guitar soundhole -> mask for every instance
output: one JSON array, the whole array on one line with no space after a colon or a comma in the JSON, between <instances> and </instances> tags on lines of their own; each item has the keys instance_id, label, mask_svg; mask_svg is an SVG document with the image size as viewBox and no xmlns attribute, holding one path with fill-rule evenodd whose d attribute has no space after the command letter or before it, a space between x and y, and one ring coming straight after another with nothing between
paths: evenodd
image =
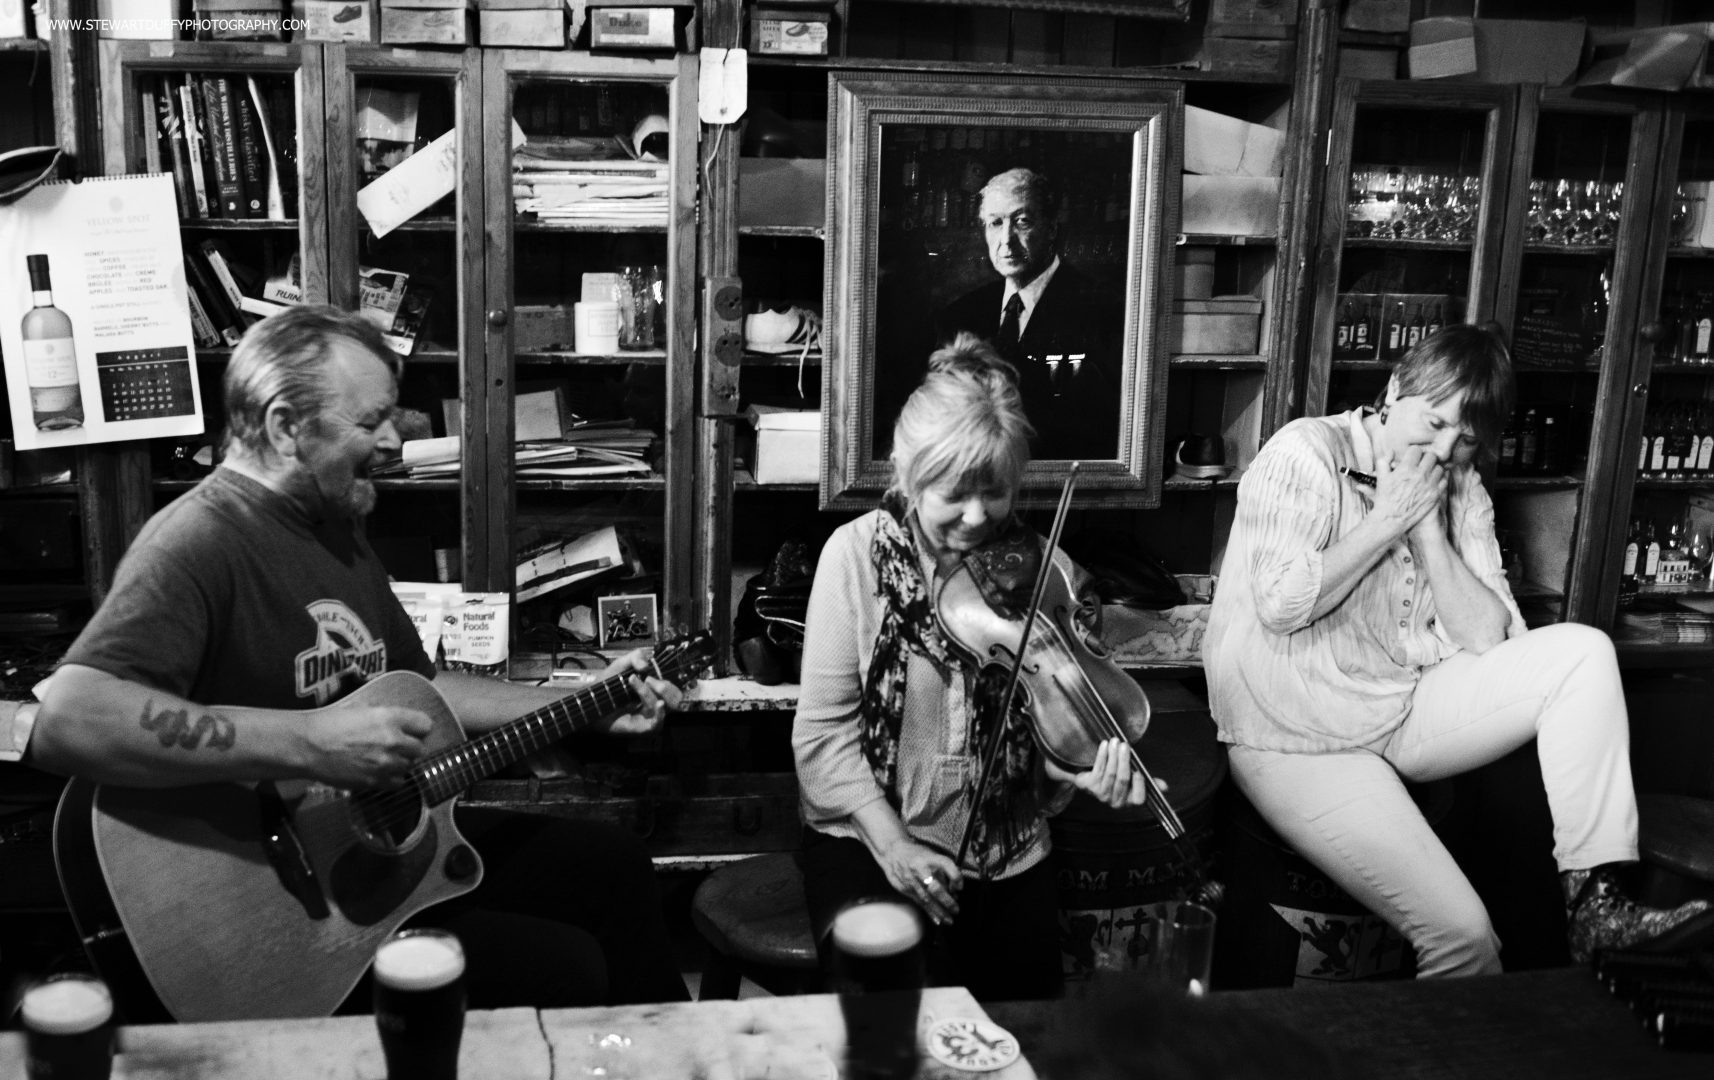
<instances>
[{"instance_id":1,"label":"guitar soundhole","mask_svg":"<svg viewBox=\"0 0 1714 1080\"><path fill-rule=\"evenodd\" d=\"M349 801L353 825L364 844L374 850L388 852L403 849L420 834L426 815L420 795L413 786L408 785L394 790L365 792L352 796Z\"/></svg>"}]
</instances>

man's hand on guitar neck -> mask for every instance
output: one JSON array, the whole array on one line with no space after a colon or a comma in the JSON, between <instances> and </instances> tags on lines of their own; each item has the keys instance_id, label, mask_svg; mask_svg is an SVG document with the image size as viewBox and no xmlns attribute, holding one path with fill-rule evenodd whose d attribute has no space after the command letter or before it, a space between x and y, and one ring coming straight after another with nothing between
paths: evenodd
<instances>
[{"instance_id":1,"label":"man's hand on guitar neck","mask_svg":"<svg viewBox=\"0 0 1714 1080\"><path fill-rule=\"evenodd\" d=\"M668 710L681 707L684 692L677 686L652 674L654 669L645 650L637 649L619 658L604 669L603 678L630 671L634 673L626 680L641 702L635 711L618 714L609 722L608 730L615 734L633 735L650 733L660 727Z\"/></svg>"},{"instance_id":2,"label":"man's hand on guitar neck","mask_svg":"<svg viewBox=\"0 0 1714 1080\"><path fill-rule=\"evenodd\" d=\"M480 734L512 721L516 718L588 689L584 685L569 690L511 682L462 672L449 671L438 673L433 683L445 696L467 732ZM639 700L634 708L602 721L590 730L605 730L617 735L637 735L655 731L661 724L667 711L682 704L683 692L674 684L655 675L647 652L639 648L615 660L602 672L602 680L631 671L626 683Z\"/></svg>"}]
</instances>

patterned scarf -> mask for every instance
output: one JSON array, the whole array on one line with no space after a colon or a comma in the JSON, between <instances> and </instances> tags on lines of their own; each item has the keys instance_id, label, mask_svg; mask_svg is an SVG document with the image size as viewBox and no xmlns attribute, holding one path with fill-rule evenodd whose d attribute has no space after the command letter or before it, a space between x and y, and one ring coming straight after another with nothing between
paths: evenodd
<instances>
[{"instance_id":1,"label":"patterned scarf","mask_svg":"<svg viewBox=\"0 0 1714 1080\"><path fill-rule=\"evenodd\" d=\"M941 673L956 673L965 679L968 714L973 718L965 751L979 762L994 729L1005 681L1005 672L970 673L969 665L953 654L936 624L920 566L918 545L908 523L902 498L895 492L888 492L871 552L884 610L860 704L862 752L895 810L902 803L897 788L898 743L905 702L909 654L914 651L927 657ZM977 813L971 849L983 874L999 872L1027 845L1040 819L1040 805L1035 782L1037 750L1023 706L1015 702L1002 732L1003 743ZM967 780L967 797L974 798L980 771L979 764Z\"/></svg>"}]
</instances>

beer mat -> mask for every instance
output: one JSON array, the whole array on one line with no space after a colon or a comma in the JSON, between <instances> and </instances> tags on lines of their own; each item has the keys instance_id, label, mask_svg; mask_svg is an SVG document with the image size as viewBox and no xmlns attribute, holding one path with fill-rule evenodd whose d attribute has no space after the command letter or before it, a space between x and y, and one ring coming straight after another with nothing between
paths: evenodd
<instances>
[{"instance_id":1,"label":"beer mat","mask_svg":"<svg viewBox=\"0 0 1714 1080\"><path fill-rule=\"evenodd\" d=\"M942 1019L929 1029L926 1040L928 1052L936 1060L948 1066L962 1070L984 1072L1003 1068L1018 1059L1020 1052L1018 1041L1011 1033L986 1019L962 1017Z\"/></svg>"}]
</instances>

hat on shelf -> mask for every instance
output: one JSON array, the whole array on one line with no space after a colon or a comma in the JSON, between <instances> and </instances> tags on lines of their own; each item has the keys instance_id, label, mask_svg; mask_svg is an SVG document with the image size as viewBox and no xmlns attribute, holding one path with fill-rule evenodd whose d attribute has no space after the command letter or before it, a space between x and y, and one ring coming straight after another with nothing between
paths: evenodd
<instances>
[{"instance_id":1,"label":"hat on shelf","mask_svg":"<svg viewBox=\"0 0 1714 1080\"><path fill-rule=\"evenodd\" d=\"M1174 458L1176 475L1192 479L1222 479L1230 474L1232 467L1224 462L1224 440L1218 435L1191 434L1180 439L1177 443Z\"/></svg>"}]
</instances>

